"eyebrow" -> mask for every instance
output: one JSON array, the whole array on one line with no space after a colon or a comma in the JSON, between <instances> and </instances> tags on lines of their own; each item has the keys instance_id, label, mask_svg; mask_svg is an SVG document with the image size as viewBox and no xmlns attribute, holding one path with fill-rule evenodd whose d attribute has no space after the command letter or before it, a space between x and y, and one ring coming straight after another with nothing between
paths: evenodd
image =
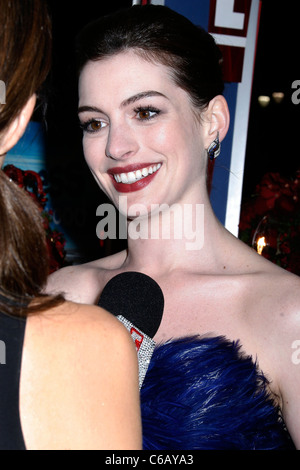
<instances>
[{"instance_id":1,"label":"eyebrow","mask_svg":"<svg viewBox=\"0 0 300 470\"><path fill-rule=\"evenodd\" d=\"M146 98L154 96L158 96L162 97L167 98L165 95L159 92L150 90L148 91L142 92L134 95L126 99L122 102L120 107L122 107L122 108L134 103L135 102L144 98ZM103 113L103 112L100 108L93 106L80 106L78 109L78 113L87 112L94 112Z\"/></svg>"},{"instance_id":2,"label":"eyebrow","mask_svg":"<svg viewBox=\"0 0 300 470\"><path fill-rule=\"evenodd\" d=\"M92 106L80 106L78 109L78 113L87 112L91 111L92 112L97 112L102 113L103 111L99 108Z\"/></svg>"},{"instance_id":3,"label":"eyebrow","mask_svg":"<svg viewBox=\"0 0 300 470\"><path fill-rule=\"evenodd\" d=\"M148 91L142 92L135 95L125 100L121 103L121 107L125 107L141 99L150 97L154 96L158 96L162 97L167 98L165 95L157 91L154 91L150 90Z\"/></svg>"}]
</instances>

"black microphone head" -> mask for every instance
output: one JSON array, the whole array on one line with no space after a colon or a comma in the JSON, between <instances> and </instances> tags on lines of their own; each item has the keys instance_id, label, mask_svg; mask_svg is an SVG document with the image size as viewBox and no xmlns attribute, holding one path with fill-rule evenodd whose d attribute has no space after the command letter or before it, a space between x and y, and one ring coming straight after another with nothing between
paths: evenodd
<instances>
[{"instance_id":1,"label":"black microphone head","mask_svg":"<svg viewBox=\"0 0 300 470\"><path fill-rule=\"evenodd\" d=\"M150 277L142 273L130 271L118 274L107 283L102 292L98 305L116 316L120 315L124 317L152 339L160 326L164 308L164 297L161 289L157 283Z\"/></svg>"}]
</instances>

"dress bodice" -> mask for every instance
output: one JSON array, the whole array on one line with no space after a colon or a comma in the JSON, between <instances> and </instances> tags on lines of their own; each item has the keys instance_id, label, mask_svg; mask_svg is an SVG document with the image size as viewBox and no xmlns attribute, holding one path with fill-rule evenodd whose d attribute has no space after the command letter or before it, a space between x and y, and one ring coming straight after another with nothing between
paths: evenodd
<instances>
[{"instance_id":1,"label":"dress bodice","mask_svg":"<svg viewBox=\"0 0 300 470\"><path fill-rule=\"evenodd\" d=\"M141 391L141 400L143 427L143 444L145 450L221 450L230 449L241 450L294 449L293 443L286 429L280 412L270 395L267 380L251 357L242 354L240 344L220 337L195 337L172 340L155 348Z\"/></svg>"}]
</instances>

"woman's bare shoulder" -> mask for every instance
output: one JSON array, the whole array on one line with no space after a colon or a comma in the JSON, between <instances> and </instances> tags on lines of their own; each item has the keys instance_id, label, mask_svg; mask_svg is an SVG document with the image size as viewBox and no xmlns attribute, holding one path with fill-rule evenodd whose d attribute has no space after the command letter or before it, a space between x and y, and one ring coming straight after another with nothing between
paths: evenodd
<instances>
[{"instance_id":1,"label":"woman's bare shoulder","mask_svg":"<svg viewBox=\"0 0 300 470\"><path fill-rule=\"evenodd\" d=\"M80 354L86 355L91 354L91 362L96 354L95 347L98 351L103 350L107 354L109 349L114 348L120 341L130 352L133 342L127 330L115 316L103 309L94 305L80 304L68 301L65 302L49 310L36 315L30 316L27 320L27 327L28 333L26 333L30 340L30 344L37 347L43 347L43 351L51 350L51 356L55 351L59 351L60 358L64 357L62 352L74 350L74 356L80 350Z\"/></svg>"},{"instance_id":2,"label":"woman's bare shoulder","mask_svg":"<svg viewBox=\"0 0 300 470\"><path fill-rule=\"evenodd\" d=\"M50 294L63 293L68 301L90 304L96 303L100 293L107 281L106 278L107 273L111 271L120 269L126 258L126 250L113 255L89 262L84 264L65 267L53 273L49 276L45 291Z\"/></svg>"},{"instance_id":3,"label":"woman's bare shoulder","mask_svg":"<svg viewBox=\"0 0 300 470\"><path fill-rule=\"evenodd\" d=\"M114 421L115 437L119 438L120 446L139 445L138 368L135 347L130 335L123 325L112 315L99 307L67 302L51 310L28 318L23 355L21 401L21 413L25 438L28 448L88 448L106 448L108 431L109 420ZM117 416L111 411L113 406L121 416L127 403L128 396L128 410L132 409L137 430L132 429L132 441L127 441L126 432L119 436L116 427ZM41 424L45 432L40 436Z\"/></svg>"}]
</instances>

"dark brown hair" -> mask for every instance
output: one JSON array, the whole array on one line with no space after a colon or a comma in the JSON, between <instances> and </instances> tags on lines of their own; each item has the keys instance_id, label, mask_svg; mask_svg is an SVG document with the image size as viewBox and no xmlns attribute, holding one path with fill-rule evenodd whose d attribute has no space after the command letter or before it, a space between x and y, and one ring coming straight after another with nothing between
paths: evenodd
<instances>
[{"instance_id":1,"label":"dark brown hair","mask_svg":"<svg viewBox=\"0 0 300 470\"><path fill-rule=\"evenodd\" d=\"M32 312L44 310L61 303L63 299L59 296L55 297L41 295L49 273L49 266L48 251L46 241L46 235L43 224L40 209L33 198L8 177L4 172L0 170L0 312L21 316Z\"/></svg>"},{"instance_id":2,"label":"dark brown hair","mask_svg":"<svg viewBox=\"0 0 300 470\"><path fill-rule=\"evenodd\" d=\"M221 60L221 53L212 36L200 27L196 26L186 18L167 7L156 5L147 5L141 6L137 5L98 19L86 26L78 36L76 47L79 73L89 60L96 61L130 49L148 60L154 61L170 67L171 75L176 84L188 93L194 106L201 110L205 108L213 97L222 94L224 86L222 77Z\"/></svg>"},{"instance_id":3,"label":"dark brown hair","mask_svg":"<svg viewBox=\"0 0 300 470\"><path fill-rule=\"evenodd\" d=\"M13 315L22 316L47 309L60 304L64 300L62 296L48 296L41 294L49 273L48 251L46 241L46 236L39 208L32 198L12 181L0 169L0 312ZM51 24L47 9L45 0L1 0L0 13L0 79L4 81L6 86L6 103L0 106L0 137L14 120L32 95L39 90L47 75L51 64Z\"/></svg>"},{"instance_id":4,"label":"dark brown hair","mask_svg":"<svg viewBox=\"0 0 300 470\"><path fill-rule=\"evenodd\" d=\"M51 22L47 8L47 0L1 0L0 11L0 79L5 83L6 91L6 104L0 105L0 135L8 127L23 108L30 97L35 93L39 91L50 69L52 50Z\"/></svg>"}]
</instances>

